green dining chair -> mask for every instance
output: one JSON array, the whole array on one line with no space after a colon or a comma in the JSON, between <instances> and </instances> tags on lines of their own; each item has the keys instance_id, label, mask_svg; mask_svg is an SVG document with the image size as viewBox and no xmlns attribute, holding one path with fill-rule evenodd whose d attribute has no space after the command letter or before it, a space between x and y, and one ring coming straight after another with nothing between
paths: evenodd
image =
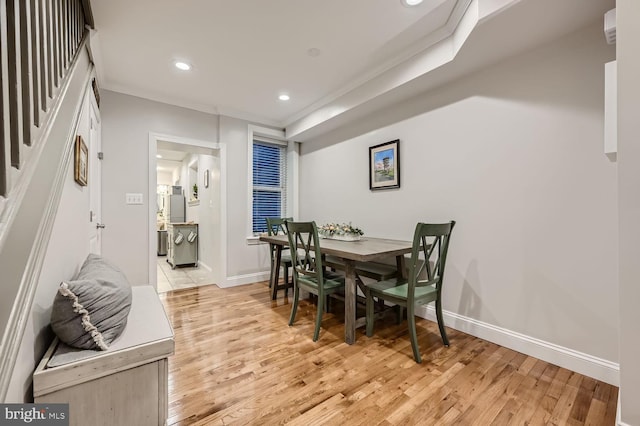
<instances>
[{"instance_id":1,"label":"green dining chair","mask_svg":"<svg viewBox=\"0 0 640 426\"><path fill-rule=\"evenodd\" d=\"M317 296L317 310L313 342L318 340L324 308L327 296L340 290L344 290L345 282L344 276L324 270L316 222L287 222L289 245L293 266L294 295L289 325L292 326L295 320L299 299L300 287Z\"/></svg>"},{"instance_id":2,"label":"green dining chair","mask_svg":"<svg viewBox=\"0 0 640 426\"><path fill-rule=\"evenodd\" d=\"M277 291L280 289L284 289L284 294L287 298L289 288L293 286L293 280L289 281L289 269L292 265L292 261L290 255L283 248L281 255L281 263L280 263L284 270L284 284L280 286L277 282L275 283L269 282L269 286L272 290L272 300L277 300ZM281 234L287 235L286 221L293 221L293 218L266 217L267 231L269 236ZM274 277L274 268L276 268L276 244L269 244L270 249L271 269L272 267L271 276Z\"/></svg>"},{"instance_id":3,"label":"green dining chair","mask_svg":"<svg viewBox=\"0 0 640 426\"><path fill-rule=\"evenodd\" d=\"M366 288L366 334L370 337L373 333L375 315L374 308L374 299L385 300L407 309L407 320L414 358L418 364L422 361L418 345L415 317L415 306L435 302L437 322L444 345L449 347L449 342L443 322L441 298L445 266L451 233L456 221L443 224L434 224L418 223L415 230L407 278L395 278L368 284Z\"/></svg>"}]
</instances>

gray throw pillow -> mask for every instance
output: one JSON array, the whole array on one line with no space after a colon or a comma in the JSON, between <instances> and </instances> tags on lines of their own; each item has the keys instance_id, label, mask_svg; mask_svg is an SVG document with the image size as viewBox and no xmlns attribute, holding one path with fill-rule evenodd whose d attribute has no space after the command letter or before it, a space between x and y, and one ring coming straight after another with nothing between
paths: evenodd
<instances>
[{"instance_id":1,"label":"gray throw pillow","mask_svg":"<svg viewBox=\"0 0 640 426\"><path fill-rule=\"evenodd\" d=\"M83 349L108 349L108 345L122 333L126 325L131 305L132 295L131 288L124 274L116 267L98 255L90 254L73 280L62 282L54 300L51 316L51 327L59 339L70 346Z\"/></svg>"}]
</instances>

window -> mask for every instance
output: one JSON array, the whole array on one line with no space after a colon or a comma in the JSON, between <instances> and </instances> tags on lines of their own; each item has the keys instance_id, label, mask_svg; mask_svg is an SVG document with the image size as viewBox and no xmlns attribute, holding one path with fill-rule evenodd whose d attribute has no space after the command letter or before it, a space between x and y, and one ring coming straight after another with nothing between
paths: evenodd
<instances>
[{"instance_id":1,"label":"window","mask_svg":"<svg viewBox=\"0 0 640 426\"><path fill-rule=\"evenodd\" d=\"M258 138L253 138L252 161L253 182L252 193L252 231L254 235L263 232L267 232L265 217L285 217L287 212L286 161L287 148L286 144L273 141L262 140Z\"/></svg>"},{"instance_id":2,"label":"window","mask_svg":"<svg viewBox=\"0 0 640 426\"><path fill-rule=\"evenodd\" d=\"M297 213L297 197L298 147L295 143L286 141L285 130L247 124L247 182L247 213L246 220L247 244L260 244L259 234L267 231L265 217L295 217Z\"/></svg>"}]
</instances>

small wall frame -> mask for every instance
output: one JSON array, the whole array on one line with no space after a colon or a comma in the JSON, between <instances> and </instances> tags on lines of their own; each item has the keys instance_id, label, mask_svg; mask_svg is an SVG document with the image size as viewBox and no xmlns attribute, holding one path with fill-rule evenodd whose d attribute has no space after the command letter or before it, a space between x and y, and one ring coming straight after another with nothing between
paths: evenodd
<instances>
[{"instance_id":1,"label":"small wall frame","mask_svg":"<svg viewBox=\"0 0 640 426\"><path fill-rule=\"evenodd\" d=\"M376 190L400 188L400 161L399 140L389 141L369 148L369 176L370 190Z\"/></svg>"},{"instance_id":2,"label":"small wall frame","mask_svg":"<svg viewBox=\"0 0 640 426\"><path fill-rule=\"evenodd\" d=\"M87 186L88 182L88 149L81 135L76 136L74 155L74 178L77 183L82 186Z\"/></svg>"}]
</instances>

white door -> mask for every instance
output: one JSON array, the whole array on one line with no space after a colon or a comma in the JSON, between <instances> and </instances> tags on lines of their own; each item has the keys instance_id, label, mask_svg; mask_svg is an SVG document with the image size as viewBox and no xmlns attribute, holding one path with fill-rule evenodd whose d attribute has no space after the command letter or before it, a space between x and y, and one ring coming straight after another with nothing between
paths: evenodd
<instances>
[{"instance_id":1,"label":"white door","mask_svg":"<svg viewBox=\"0 0 640 426\"><path fill-rule=\"evenodd\" d=\"M89 183L88 181L90 204L90 217L89 248L91 253L101 254L101 238L104 225L102 222L101 209L101 159L98 157L101 156L101 128L100 115L92 95L91 98L89 112L90 129L89 142Z\"/></svg>"}]
</instances>

